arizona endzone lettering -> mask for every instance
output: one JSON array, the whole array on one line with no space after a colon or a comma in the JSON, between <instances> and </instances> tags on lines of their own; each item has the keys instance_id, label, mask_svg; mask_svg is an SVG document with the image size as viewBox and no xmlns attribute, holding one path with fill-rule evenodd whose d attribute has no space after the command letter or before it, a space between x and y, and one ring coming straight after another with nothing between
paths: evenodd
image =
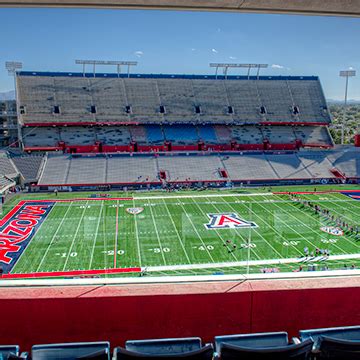
<instances>
[{"instance_id":1,"label":"arizona endzone lettering","mask_svg":"<svg viewBox=\"0 0 360 360\"><path fill-rule=\"evenodd\" d=\"M2 225L0 228L0 263L5 271L9 272L25 249L34 235L37 229L44 220L54 205L54 202L39 203L32 201L27 202L22 202L17 211L9 214L1 221Z\"/></svg>"}]
</instances>

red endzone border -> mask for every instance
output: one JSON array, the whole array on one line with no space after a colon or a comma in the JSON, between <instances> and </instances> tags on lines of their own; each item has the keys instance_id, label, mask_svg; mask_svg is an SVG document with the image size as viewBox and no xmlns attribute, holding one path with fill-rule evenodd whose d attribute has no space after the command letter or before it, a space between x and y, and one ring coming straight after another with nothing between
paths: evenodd
<instances>
[{"instance_id":1,"label":"red endzone border","mask_svg":"<svg viewBox=\"0 0 360 360\"><path fill-rule=\"evenodd\" d=\"M325 190L323 191L287 191L277 192L273 192L271 193L275 195L292 194L318 194L335 193L345 193L350 192L348 193L355 192L360 193L360 190Z\"/></svg>"},{"instance_id":2,"label":"red endzone border","mask_svg":"<svg viewBox=\"0 0 360 360\"><path fill-rule=\"evenodd\" d=\"M39 278L60 277L64 277L87 276L91 276L111 274L128 273L137 273L141 272L141 267L134 267L132 268L115 268L109 269L87 270L60 271L47 272L29 273L3 274L0 279L15 279L22 278L20 279L33 278Z\"/></svg>"}]
</instances>

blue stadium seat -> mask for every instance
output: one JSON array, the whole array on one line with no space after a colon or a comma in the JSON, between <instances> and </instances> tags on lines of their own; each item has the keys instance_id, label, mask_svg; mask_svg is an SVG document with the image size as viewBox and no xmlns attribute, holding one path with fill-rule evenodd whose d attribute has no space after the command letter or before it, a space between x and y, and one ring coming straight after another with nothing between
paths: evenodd
<instances>
[{"instance_id":1,"label":"blue stadium seat","mask_svg":"<svg viewBox=\"0 0 360 360\"><path fill-rule=\"evenodd\" d=\"M246 360L283 360L287 359L298 360L305 360L309 359L311 354L313 343L309 338L308 340L302 343L284 346L270 347L243 347L232 345L224 342L221 346L221 360L237 360L241 359Z\"/></svg>"},{"instance_id":2,"label":"blue stadium seat","mask_svg":"<svg viewBox=\"0 0 360 360\"><path fill-rule=\"evenodd\" d=\"M70 360L81 359L89 359L110 360L110 342L89 342L87 343L63 343L57 344L35 345L32 348L32 360L64 359Z\"/></svg>"},{"instance_id":3,"label":"blue stadium seat","mask_svg":"<svg viewBox=\"0 0 360 360\"><path fill-rule=\"evenodd\" d=\"M287 332L270 332L268 333L241 334L234 335L216 336L215 339L215 349L218 354L220 354L220 350L223 344L228 344L233 346L248 347L256 348L275 347L280 347L289 345Z\"/></svg>"},{"instance_id":4,"label":"blue stadium seat","mask_svg":"<svg viewBox=\"0 0 360 360\"><path fill-rule=\"evenodd\" d=\"M299 332L300 338L302 342L308 339L312 339L314 342L314 348L319 350L320 342L320 337L323 336L330 337L334 339L343 340L355 340L360 341L360 326L352 326L348 327L324 328L317 329L303 330Z\"/></svg>"},{"instance_id":5,"label":"blue stadium seat","mask_svg":"<svg viewBox=\"0 0 360 360\"><path fill-rule=\"evenodd\" d=\"M18 345L0 345L0 358L5 359L7 359L8 358L10 354L17 356L21 355L20 354L20 349Z\"/></svg>"},{"instance_id":6,"label":"blue stadium seat","mask_svg":"<svg viewBox=\"0 0 360 360\"><path fill-rule=\"evenodd\" d=\"M164 126L163 129L165 136L166 140L173 142L175 142L181 144L191 143L195 143L199 140L198 135L194 126L190 125L191 126L181 125L173 125L169 126Z\"/></svg>"},{"instance_id":7,"label":"blue stadium seat","mask_svg":"<svg viewBox=\"0 0 360 360\"><path fill-rule=\"evenodd\" d=\"M167 354L171 353L174 354L181 353L198 350L202 348L202 342L200 338L196 337L189 338L175 338L163 339L141 340L130 340L126 342L125 346L126 350L149 354Z\"/></svg>"},{"instance_id":8,"label":"blue stadium seat","mask_svg":"<svg viewBox=\"0 0 360 360\"><path fill-rule=\"evenodd\" d=\"M200 139L207 143L217 144L218 142L217 135L216 137L215 129L211 126L199 126L198 128Z\"/></svg>"},{"instance_id":9,"label":"blue stadium seat","mask_svg":"<svg viewBox=\"0 0 360 360\"><path fill-rule=\"evenodd\" d=\"M319 348L316 354L316 359L323 359L344 360L342 359L351 360L360 359L360 340L343 340L337 339L330 337L325 336L321 336L319 340Z\"/></svg>"},{"instance_id":10,"label":"blue stadium seat","mask_svg":"<svg viewBox=\"0 0 360 360\"><path fill-rule=\"evenodd\" d=\"M138 360L146 358L148 360L153 360L176 359L199 360L212 360L214 352L212 344L209 344L197 350L182 352L183 353L175 352L164 352L159 354L153 353L147 353L132 351L120 347L114 348L113 360L134 360L138 359Z\"/></svg>"},{"instance_id":11,"label":"blue stadium seat","mask_svg":"<svg viewBox=\"0 0 360 360\"><path fill-rule=\"evenodd\" d=\"M145 127L149 143L154 144L163 144L164 140L164 136L161 128L162 127L154 125L156 126L147 126Z\"/></svg>"}]
</instances>

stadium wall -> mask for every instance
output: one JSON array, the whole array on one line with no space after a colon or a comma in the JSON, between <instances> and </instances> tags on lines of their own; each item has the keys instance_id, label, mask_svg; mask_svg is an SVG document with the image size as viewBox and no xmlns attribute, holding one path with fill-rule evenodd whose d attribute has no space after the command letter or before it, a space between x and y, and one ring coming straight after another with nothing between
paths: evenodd
<instances>
[{"instance_id":1,"label":"stadium wall","mask_svg":"<svg viewBox=\"0 0 360 360\"><path fill-rule=\"evenodd\" d=\"M299 330L310 328L353 325L358 325L360 321L359 303L353 301L360 296L359 276L344 276L339 277L265 280L208 281L180 283L129 284L108 286L104 282L89 286L56 286L1 288L0 297L0 304L2 311L2 326L0 332L2 343L15 343L20 345L22 350L29 350L33 344L81 341L109 340L112 346L123 345L127 339L138 339L195 336L199 336L208 343L217 335L269 331L288 331L290 336L297 336ZM265 274L269 277L279 274Z\"/></svg>"}]
</instances>

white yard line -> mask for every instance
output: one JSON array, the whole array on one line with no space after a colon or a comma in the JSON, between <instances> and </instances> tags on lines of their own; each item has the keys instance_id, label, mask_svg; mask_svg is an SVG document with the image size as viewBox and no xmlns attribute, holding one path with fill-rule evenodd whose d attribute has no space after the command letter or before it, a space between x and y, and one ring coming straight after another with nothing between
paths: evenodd
<instances>
[{"instance_id":1,"label":"white yard line","mask_svg":"<svg viewBox=\"0 0 360 360\"><path fill-rule=\"evenodd\" d=\"M219 263L197 264L176 265L166 266L150 266L143 269L149 272L163 271L184 270L209 269L235 267L255 266L268 265L276 265L296 263L296 264L303 263L315 263L319 261L332 261L341 260L360 259L360 254L346 254L342 255L335 255L327 257L321 256L309 258L284 258L280 259L258 260L231 262Z\"/></svg>"},{"instance_id":2,"label":"white yard line","mask_svg":"<svg viewBox=\"0 0 360 360\"><path fill-rule=\"evenodd\" d=\"M202 239L202 238L196 228L190 217L186 211L181 201L180 204L186 216L189 220L193 228L201 242L209 256L212 262L214 262L214 260L206 245Z\"/></svg>"},{"instance_id":3,"label":"white yard line","mask_svg":"<svg viewBox=\"0 0 360 360\"><path fill-rule=\"evenodd\" d=\"M142 265L142 261L140 249L140 242L138 232L137 219L137 215L134 215L135 230L137 245L137 249L139 260L140 268ZM133 198L133 206L135 209L135 201Z\"/></svg>"},{"instance_id":4,"label":"white yard line","mask_svg":"<svg viewBox=\"0 0 360 360\"><path fill-rule=\"evenodd\" d=\"M171 214L166 203L164 199L163 198L163 202L164 204L170 219L175 230L179 241L187 259L188 263L191 264L191 261L188 255L182 240Z\"/></svg>"},{"instance_id":5,"label":"white yard line","mask_svg":"<svg viewBox=\"0 0 360 360\"><path fill-rule=\"evenodd\" d=\"M63 217L54 234L52 237L50 242L42 258L40 263L37 268L36 272L40 272L39 271L49 251L56 236L63 223L66 218L66 216L72 205L72 202L70 202L70 204Z\"/></svg>"},{"instance_id":6,"label":"white yard line","mask_svg":"<svg viewBox=\"0 0 360 360\"><path fill-rule=\"evenodd\" d=\"M166 196L144 196L134 197L135 200L147 200L156 199L187 198L194 198L221 197L221 198L225 197L248 196L246 197L257 196L270 196L274 195L270 192L266 193L262 193L246 194L233 193L235 194L207 194L201 195L196 194L194 195L180 195L178 194Z\"/></svg>"},{"instance_id":7,"label":"white yard line","mask_svg":"<svg viewBox=\"0 0 360 360\"><path fill-rule=\"evenodd\" d=\"M156 222L154 218L154 217L151 204L148 199L148 203L149 205L150 211L154 226L156 234L160 248L163 260L165 265L166 265L166 261L163 250L160 238L157 227Z\"/></svg>"},{"instance_id":8,"label":"white yard line","mask_svg":"<svg viewBox=\"0 0 360 360\"><path fill-rule=\"evenodd\" d=\"M73 246L82 222L83 218L85 214L88 203L88 201L87 201L84 207L84 209L76 230L74 235L73 238L70 248L69 248L65 263L64 262L63 271L65 271Z\"/></svg>"},{"instance_id":9,"label":"white yard line","mask_svg":"<svg viewBox=\"0 0 360 360\"><path fill-rule=\"evenodd\" d=\"M93 244L91 255L89 267L90 270L92 265L94 254L95 248L98 235L98 232L101 218L104 205L104 201L102 201L101 204L100 212L98 216L98 221L96 229L96 231Z\"/></svg>"}]
</instances>

